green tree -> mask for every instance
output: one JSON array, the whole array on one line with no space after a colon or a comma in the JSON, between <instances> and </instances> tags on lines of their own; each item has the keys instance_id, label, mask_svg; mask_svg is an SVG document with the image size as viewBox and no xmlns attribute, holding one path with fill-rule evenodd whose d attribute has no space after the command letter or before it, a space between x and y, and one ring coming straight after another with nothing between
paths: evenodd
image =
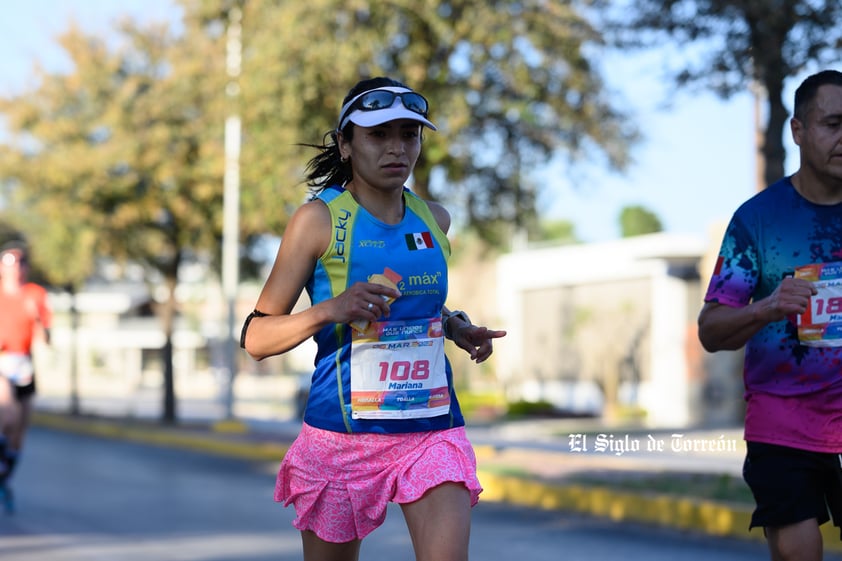
<instances>
[{"instance_id":1,"label":"green tree","mask_svg":"<svg viewBox=\"0 0 842 561\"><path fill-rule=\"evenodd\" d=\"M540 231L537 239L544 241L551 241L568 244L578 243L579 240L575 232L575 224L569 220L549 219L545 219L540 222Z\"/></svg>"},{"instance_id":2,"label":"green tree","mask_svg":"<svg viewBox=\"0 0 842 561\"><path fill-rule=\"evenodd\" d=\"M414 190L422 196L465 209L467 223L498 244L509 235L511 227L535 229L537 190L526 184L523 177L555 155L563 154L574 164L592 156L614 169L623 169L636 131L613 104L600 76L588 57L589 49L601 43L600 34L577 12L577 2L545 2L541 0L394 0L378 2L357 0L245 2L243 18L243 61L241 106L245 135L242 158L244 192L241 205L253 228L279 232L293 208L299 206L305 193L299 184L303 165L313 154L298 145L317 141L336 124L341 98L361 77L391 75L424 93L431 101L431 117L440 131L425 134L423 155L414 175ZM224 24L230 3L207 1L199 4L183 3L189 14L204 21L210 30Z\"/></svg>"},{"instance_id":3,"label":"green tree","mask_svg":"<svg viewBox=\"0 0 842 561\"><path fill-rule=\"evenodd\" d=\"M128 20L118 27L118 48L73 26L58 39L73 64L68 74L42 74L38 87L0 101L0 108L12 137L0 153L0 169L7 205L32 244L37 244L39 256L50 256L46 271L55 283L77 285L91 274L96 256L143 265L151 289L162 285L167 296L156 308L165 336L163 421L176 421L172 340L177 310L175 291L181 265L190 254L215 253L220 238L222 142L220 96L209 93L222 89L221 61L211 37L188 29L177 38L163 25L140 28Z\"/></svg>"},{"instance_id":4,"label":"green tree","mask_svg":"<svg viewBox=\"0 0 842 561\"><path fill-rule=\"evenodd\" d=\"M786 80L807 71L838 64L842 46L842 3L836 0L598 0L596 4L604 9L598 16L604 21L610 42L622 49L660 47L669 43L682 46L669 50L671 61L678 61L667 71L679 87L706 87L724 98L758 88L766 100L767 114L759 160L763 169L764 183L768 185L784 175L785 151L783 137L789 115L782 96Z\"/></svg>"},{"instance_id":5,"label":"green tree","mask_svg":"<svg viewBox=\"0 0 842 561\"><path fill-rule=\"evenodd\" d=\"M623 238L659 232L663 230L661 222L655 213L639 205L625 206L621 211L619 218L621 230L621 235Z\"/></svg>"}]
</instances>

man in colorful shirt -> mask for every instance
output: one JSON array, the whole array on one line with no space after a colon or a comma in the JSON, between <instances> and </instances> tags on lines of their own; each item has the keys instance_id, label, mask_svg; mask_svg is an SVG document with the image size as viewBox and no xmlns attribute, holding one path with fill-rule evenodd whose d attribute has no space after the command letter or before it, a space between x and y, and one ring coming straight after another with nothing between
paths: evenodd
<instances>
[{"instance_id":1,"label":"man in colorful shirt","mask_svg":"<svg viewBox=\"0 0 842 561\"><path fill-rule=\"evenodd\" d=\"M781 179L743 204L733 216L727 229L699 319L699 337L707 351L745 349L744 381L746 402L745 437L748 446L743 474L757 501L750 526L763 526L773 560L821 560L823 546L819 526L831 518L836 526L842 525L842 338L839 330L842 319L842 72L827 70L808 77L796 91L791 131L800 153L800 168L794 175Z\"/></svg>"}]
</instances>

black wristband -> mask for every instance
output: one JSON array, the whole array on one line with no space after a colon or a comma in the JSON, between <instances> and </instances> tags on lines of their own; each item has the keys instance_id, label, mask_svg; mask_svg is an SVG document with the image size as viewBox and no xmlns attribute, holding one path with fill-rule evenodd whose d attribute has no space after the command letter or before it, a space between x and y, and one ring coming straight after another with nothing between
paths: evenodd
<instances>
[{"instance_id":1,"label":"black wristband","mask_svg":"<svg viewBox=\"0 0 842 561\"><path fill-rule=\"evenodd\" d=\"M449 322L453 317L457 317L463 321L467 325L471 325L471 321L467 314L463 311L459 310L453 310L444 316L442 326L443 334L445 338L453 340L453 334L449 327Z\"/></svg>"},{"instance_id":2,"label":"black wristband","mask_svg":"<svg viewBox=\"0 0 842 561\"><path fill-rule=\"evenodd\" d=\"M245 320L244 324L241 331L240 339L239 343L241 348L245 349L245 339L248 327L249 327L250 323L254 317L264 317L268 315L256 309L249 314Z\"/></svg>"}]
</instances>

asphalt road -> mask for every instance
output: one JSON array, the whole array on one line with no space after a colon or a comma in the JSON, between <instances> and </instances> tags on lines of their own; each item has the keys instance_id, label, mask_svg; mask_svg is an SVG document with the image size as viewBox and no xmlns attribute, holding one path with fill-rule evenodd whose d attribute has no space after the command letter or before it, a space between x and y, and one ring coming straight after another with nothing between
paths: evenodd
<instances>
[{"instance_id":1,"label":"asphalt road","mask_svg":"<svg viewBox=\"0 0 842 561\"><path fill-rule=\"evenodd\" d=\"M294 512L272 502L275 465L258 464L174 450L33 428L21 468L14 481L19 511L11 516L0 514L0 559L19 561L284 561L301 559L299 535L290 525ZM615 560L682 561L709 559L713 550L718 561L743 561L768 559L763 543L718 539L632 525L620 525L570 514L515 508L483 501L474 510L471 559L487 561L525 559L532 561L584 560L589 561ZM365 560L391 559L412 560L411 545L398 507L389 511L386 524L364 541L361 558ZM840 557L826 556L826 560L840 561Z\"/></svg>"}]
</instances>

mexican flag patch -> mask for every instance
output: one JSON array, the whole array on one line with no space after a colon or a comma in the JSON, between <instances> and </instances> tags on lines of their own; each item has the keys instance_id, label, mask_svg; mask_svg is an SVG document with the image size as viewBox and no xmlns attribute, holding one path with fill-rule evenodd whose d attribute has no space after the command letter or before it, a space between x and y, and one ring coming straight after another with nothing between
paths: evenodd
<instances>
[{"instance_id":1,"label":"mexican flag patch","mask_svg":"<svg viewBox=\"0 0 842 561\"><path fill-rule=\"evenodd\" d=\"M419 233L406 234L405 237L408 249L413 250L428 249L433 248L433 241L430 232L421 232Z\"/></svg>"}]
</instances>

